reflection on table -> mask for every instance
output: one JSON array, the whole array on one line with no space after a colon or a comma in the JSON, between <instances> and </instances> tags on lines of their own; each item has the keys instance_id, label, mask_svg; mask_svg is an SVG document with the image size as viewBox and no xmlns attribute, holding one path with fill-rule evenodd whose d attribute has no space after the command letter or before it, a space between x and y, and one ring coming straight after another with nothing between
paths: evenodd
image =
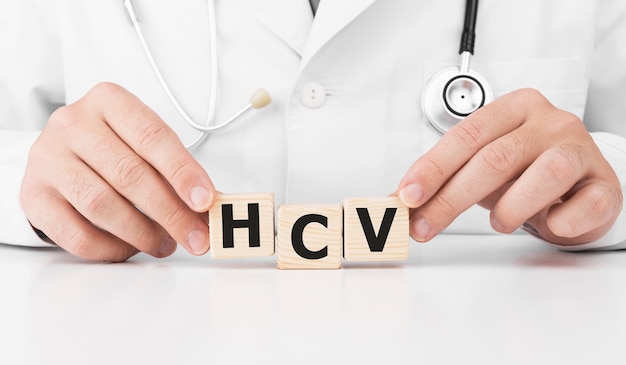
<instances>
[{"instance_id":1,"label":"reflection on table","mask_svg":"<svg viewBox=\"0 0 626 365\"><path fill-rule=\"evenodd\" d=\"M621 349L626 337L626 252L584 253L560 252L525 235L459 236L442 235L429 244L411 243L409 260L395 263L343 263L342 270L276 270L276 257L222 260L192 256L181 250L168 259L158 260L142 254L123 264L88 263L57 249L34 249L0 246L0 286L3 294L0 303L0 363L50 364L173 363L355 363L378 364L415 363L526 364L531 363L584 364L624 364L626 356Z\"/></svg>"}]
</instances>

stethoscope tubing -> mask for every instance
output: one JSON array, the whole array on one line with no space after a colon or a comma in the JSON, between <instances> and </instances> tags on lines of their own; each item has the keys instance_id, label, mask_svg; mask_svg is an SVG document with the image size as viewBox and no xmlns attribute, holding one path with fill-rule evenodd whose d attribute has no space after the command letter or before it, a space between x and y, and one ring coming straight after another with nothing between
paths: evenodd
<instances>
[{"instance_id":1,"label":"stethoscope tubing","mask_svg":"<svg viewBox=\"0 0 626 365\"><path fill-rule=\"evenodd\" d=\"M217 95L218 74L217 63L217 35L214 0L207 0L209 24L210 70L210 85L209 106L205 124L201 124L194 121L188 114L180 104L169 87L163 76L145 39L140 23L141 21L135 6L132 0L124 0L124 5L138 39L153 71L163 90L181 117L191 126L201 132L199 136L190 143L185 145L186 149L191 149L197 146L207 137L208 133L222 128L237 118L232 118L224 123L214 126L211 125L215 118L215 114ZM245 113L245 109L236 114L239 116Z\"/></svg>"}]
</instances>

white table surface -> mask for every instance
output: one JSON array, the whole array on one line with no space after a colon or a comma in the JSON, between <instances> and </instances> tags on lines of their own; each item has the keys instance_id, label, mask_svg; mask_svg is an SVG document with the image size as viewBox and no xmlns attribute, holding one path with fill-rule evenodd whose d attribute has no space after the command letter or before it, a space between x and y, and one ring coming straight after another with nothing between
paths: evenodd
<instances>
[{"instance_id":1,"label":"white table surface","mask_svg":"<svg viewBox=\"0 0 626 365\"><path fill-rule=\"evenodd\" d=\"M357 364L626 364L626 252L586 253L562 253L525 235L495 236L441 236L427 244L411 243L409 260L391 264L356 264L343 262L343 269L328 271L282 271L275 268L277 258L214 260L209 255L195 258L181 249L174 255L161 261L142 254L123 264L104 264L85 262L57 249L35 249L0 246L0 364Z\"/></svg>"}]
</instances>

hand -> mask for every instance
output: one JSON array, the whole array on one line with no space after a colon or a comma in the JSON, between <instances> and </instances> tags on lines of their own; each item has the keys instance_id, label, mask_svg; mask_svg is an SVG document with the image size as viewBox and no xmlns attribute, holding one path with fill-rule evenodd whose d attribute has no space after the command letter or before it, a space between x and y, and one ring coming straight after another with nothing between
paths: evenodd
<instances>
[{"instance_id":1,"label":"hand","mask_svg":"<svg viewBox=\"0 0 626 365\"><path fill-rule=\"evenodd\" d=\"M450 224L458 215L476 203L490 210L491 226L498 232L511 233L523 224L549 242L562 245L571 245L589 242L599 238L609 230L620 212L623 198L619 182L612 168L603 157L579 118L552 105L537 90L523 89L505 95L480 109L448 131L434 147L415 162L399 184L398 195L410 209L410 234L416 241L428 241Z\"/></svg>"},{"instance_id":2,"label":"hand","mask_svg":"<svg viewBox=\"0 0 626 365\"><path fill-rule=\"evenodd\" d=\"M87 259L105 261L123 261L141 251L157 257L164 257L174 253L177 241L193 254L200 255L209 249L208 227L206 213L214 201L215 189L208 175L189 153L171 129L151 110L132 94L117 85L105 83L96 86L77 102L59 109L52 114L46 127L31 149L21 191L20 200L26 216L34 227L42 231L54 242L69 252Z\"/></svg>"}]
</instances>

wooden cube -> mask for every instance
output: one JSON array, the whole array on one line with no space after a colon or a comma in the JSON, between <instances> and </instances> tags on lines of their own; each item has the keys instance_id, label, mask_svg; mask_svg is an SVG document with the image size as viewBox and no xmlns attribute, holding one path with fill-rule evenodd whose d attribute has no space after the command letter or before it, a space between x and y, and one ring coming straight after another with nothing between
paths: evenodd
<instances>
[{"instance_id":1,"label":"wooden cube","mask_svg":"<svg viewBox=\"0 0 626 365\"><path fill-rule=\"evenodd\" d=\"M341 268L342 230L342 205L306 205L284 204L278 207L277 264L278 269L337 269Z\"/></svg>"},{"instance_id":2,"label":"wooden cube","mask_svg":"<svg viewBox=\"0 0 626 365\"><path fill-rule=\"evenodd\" d=\"M382 198L347 198L343 200L344 218L344 239L343 256L348 261L369 261L404 260L408 259L409 245L409 233L408 208L402 203L398 197L384 197Z\"/></svg>"},{"instance_id":3,"label":"wooden cube","mask_svg":"<svg viewBox=\"0 0 626 365\"><path fill-rule=\"evenodd\" d=\"M209 215L211 254L213 258L227 258L261 256L273 256L275 251L274 220L274 195L270 193L258 193L254 194L218 194L215 203L209 211Z\"/></svg>"}]
</instances>

